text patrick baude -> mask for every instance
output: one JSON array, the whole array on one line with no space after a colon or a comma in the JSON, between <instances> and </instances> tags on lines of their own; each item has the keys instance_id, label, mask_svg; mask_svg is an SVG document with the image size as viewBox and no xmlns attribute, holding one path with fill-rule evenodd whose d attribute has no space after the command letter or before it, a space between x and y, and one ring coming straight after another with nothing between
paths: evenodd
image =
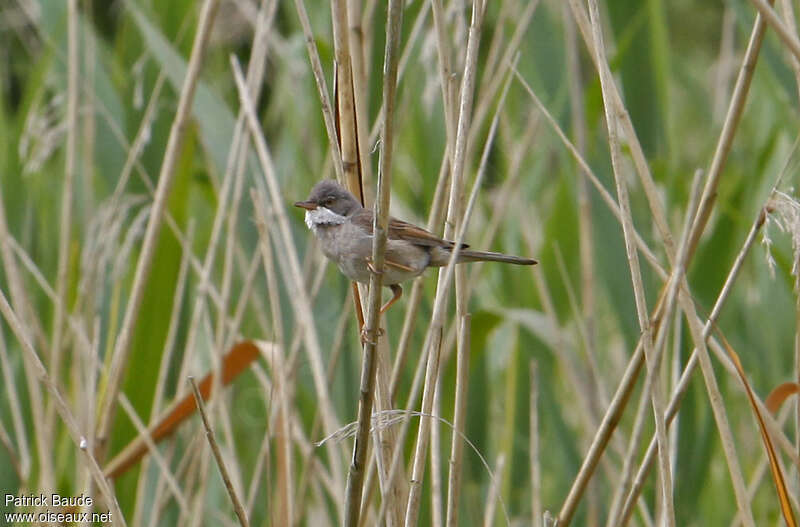
<instances>
[{"instance_id":1,"label":"text patrick baude","mask_svg":"<svg viewBox=\"0 0 800 527\"><path fill-rule=\"evenodd\" d=\"M19 495L6 494L4 498L5 506L24 507L91 507L93 504L93 497L83 495L71 496L62 496L55 493L49 494L39 493L41 494Z\"/></svg>"}]
</instances>

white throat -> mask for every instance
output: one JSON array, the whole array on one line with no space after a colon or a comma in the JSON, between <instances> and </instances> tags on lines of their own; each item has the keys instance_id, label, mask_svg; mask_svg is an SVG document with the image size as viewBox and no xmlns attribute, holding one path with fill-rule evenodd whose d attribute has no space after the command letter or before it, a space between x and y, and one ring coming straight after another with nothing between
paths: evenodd
<instances>
[{"instance_id":1,"label":"white throat","mask_svg":"<svg viewBox=\"0 0 800 527\"><path fill-rule=\"evenodd\" d=\"M305 222L310 230L315 231L319 225L336 225L345 223L348 219L344 216L336 213L324 207L318 207L313 210L307 210L305 213Z\"/></svg>"}]
</instances>

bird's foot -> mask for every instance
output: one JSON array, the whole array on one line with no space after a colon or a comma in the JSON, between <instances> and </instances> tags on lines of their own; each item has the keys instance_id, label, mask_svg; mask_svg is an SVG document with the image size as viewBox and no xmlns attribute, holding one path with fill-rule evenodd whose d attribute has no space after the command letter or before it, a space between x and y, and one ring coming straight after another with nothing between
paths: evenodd
<instances>
[{"instance_id":1,"label":"bird's foot","mask_svg":"<svg viewBox=\"0 0 800 527\"><path fill-rule=\"evenodd\" d=\"M367 325L361 326L360 336L360 340L362 345L368 343L376 347L378 343L377 340L385 334L383 328L377 328L376 333L376 340L370 340L366 326Z\"/></svg>"}]
</instances>

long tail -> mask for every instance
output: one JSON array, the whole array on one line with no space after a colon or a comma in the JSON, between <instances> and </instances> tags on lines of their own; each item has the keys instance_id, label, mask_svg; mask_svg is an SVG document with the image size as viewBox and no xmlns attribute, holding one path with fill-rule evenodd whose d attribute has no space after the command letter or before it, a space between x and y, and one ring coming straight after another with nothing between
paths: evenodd
<instances>
[{"instance_id":1,"label":"long tail","mask_svg":"<svg viewBox=\"0 0 800 527\"><path fill-rule=\"evenodd\" d=\"M459 253L459 263L466 262L489 261L493 261L518 265L534 265L538 263L535 259L519 257L495 252L468 250L461 250Z\"/></svg>"},{"instance_id":2,"label":"long tail","mask_svg":"<svg viewBox=\"0 0 800 527\"><path fill-rule=\"evenodd\" d=\"M473 262L499 262L508 263L516 265L536 265L538 262L532 258L523 258L520 256L511 256L510 254L496 253L488 251L474 251L470 249L462 249L458 254L458 263Z\"/></svg>"},{"instance_id":3,"label":"long tail","mask_svg":"<svg viewBox=\"0 0 800 527\"><path fill-rule=\"evenodd\" d=\"M458 259L458 263L476 262L483 261L491 261L521 265L534 265L538 263L535 259L519 257L495 252L481 251L473 250L464 248L459 251ZM435 267L446 266L449 262L452 252L452 248L434 247L430 253L430 260L428 265Z\"/></svg>"}]
</instances>

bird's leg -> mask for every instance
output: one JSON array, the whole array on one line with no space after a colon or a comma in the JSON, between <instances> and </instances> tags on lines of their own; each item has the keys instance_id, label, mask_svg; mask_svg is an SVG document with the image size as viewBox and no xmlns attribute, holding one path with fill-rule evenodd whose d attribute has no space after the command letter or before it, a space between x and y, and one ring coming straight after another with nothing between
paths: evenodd
<instances>
[{"instance_id":1,"label":"bird's leg","mask_svg":"<svg viewBox=\"0 0 800 527\"><path fill-rule=\"evenodd\" d=\"M393 284L389 286L393 293L393 298L386 303L380 310L380 314L385 313L388 309L392 305L401 298L402 294L402 287L397 284Z\"/></svg>"},{"instance_id":2,"label":"bird's leg","mask_svg":"<svg viewBox=\"0 0 800 527\"><path fill-rule=\"evenodd\" d=\"M401 298L402 294L402 287L396 284L393 284L389 286L393 293L393 297L385 304L381 308L379 312L379 317L385 313L395 302ZM362 322L361 326L360 337L362 344L369 342L376 345L378 343L369 341L366 327ZM384 330L379 327L376 332L376 336L379 337L384 334Z\"/></svg>"},{"instance_id":3,"label":"bird's leg","mask_svg":"<svg viewBox=\"0 0 800 527\"><path fill-rule=\"evenodd\" d=\"M365 322L363 317L363 313L361 300L357 282L352 282L353 297L355 304L355 309L359 324L359 329L363 330Z\"/></svg>"}]
</instances>

